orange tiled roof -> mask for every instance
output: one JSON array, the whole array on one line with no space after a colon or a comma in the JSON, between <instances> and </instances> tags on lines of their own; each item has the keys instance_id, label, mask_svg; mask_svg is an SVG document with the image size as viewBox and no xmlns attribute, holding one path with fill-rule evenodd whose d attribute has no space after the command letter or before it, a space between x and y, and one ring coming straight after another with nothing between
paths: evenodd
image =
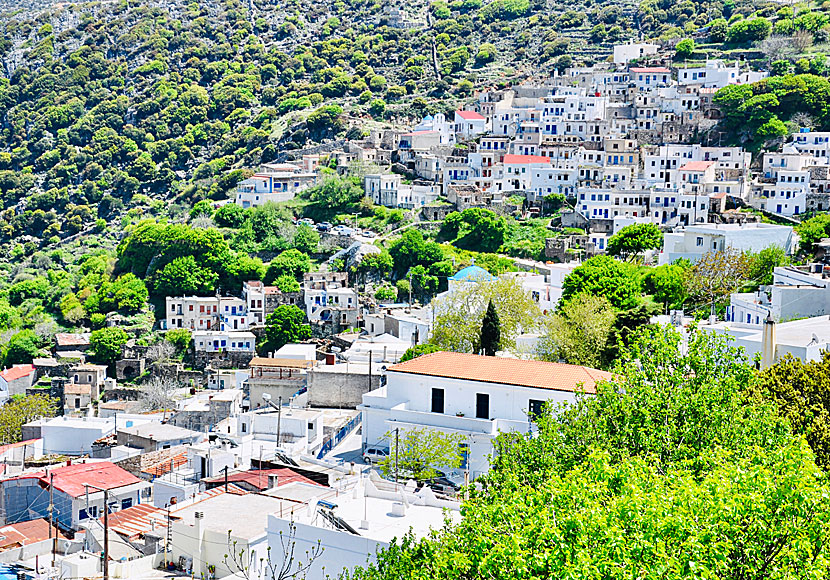
<instances>
[{"instance_id":1,"label":"orange tiled roof","mask_svg":"<svg viewBox=\"0 0 830 580\"><path fill-rule=\"evenodd\" d=\"M437 352L418 357L389 367L386 372L396 372L527 387L573 392L581 389L589 393L594 393L597 383L612 378L611 373L587 367L539 361L512 359L451 352Z\"/></svg>"}]
</instances>

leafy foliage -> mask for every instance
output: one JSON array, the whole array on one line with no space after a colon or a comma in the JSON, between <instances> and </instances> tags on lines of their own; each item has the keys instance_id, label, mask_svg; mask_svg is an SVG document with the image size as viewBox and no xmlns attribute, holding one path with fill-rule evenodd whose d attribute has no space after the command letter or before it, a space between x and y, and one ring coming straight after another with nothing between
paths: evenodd
<instances>
[{"instance_id":1,"label":"leafy foliage","mask_svg":"<svg viewBox=\"0 0 830 580\"><path fill-rule=\"evenodd\" d=\"M284 304L277 307L266 319L265 335L268 343L268 347L272 349L278 349L286 344L297 342L311 338L311 327L306 322L306 316L304 311L293 305Z\"/></svg>"},{"instance_id":2,"label":"leafy foliage","mask_svg":"<svg viewBox=\"0 0 830 580\"><path fill-rule=\"evenodd\" d=\"M571 272L564 280L561 301L562 305L580 293L604 297L616 308L623 309L632 307L638 302L640 291L639 282L632 266L622 263L608 256L595 256L587 260Z\"/></svg>"},{"instance_id":3,"label":"leafy foliage","mask_svg":"<svg viewBox=\"0 0 830 580\"><path fill-rule=\"evenodd\" d=\"M126 344L129 338L126 332L122 328L116 327L109 327L93 331L90 336L90 346L95 355L95 359L104 364L112 364L120 357L122 346Z\"/></svg>"},{"instance_id":4,"label":"leafy foliage","mask_svg":"<svg viewBox=\"0 0 830 580\"><path fill-rule=\"evenodd\" d=\"M663 235L658 226L652 223L636 223L623 228L608 240L607 250L610 255L622 257L624 259L628 259L650 249L657 249L662 247L663 239Z\"/></svg>"},{"instance_id":5,"label":"leafy foliage","mask_svg":"<svg viewBox=\"0 0 830 580\"><path fill-rule=\"evenodd\" d=\"M387 478L413 479L417 481L423 481L437 476L436 468L457 469L462 464L462 457L459 449L464 440L464 436L456 432L442 432L426 428L410 428L387 432L384 437L389 442L390 452L379 464L381 472Z\"/></svg>"},{"instance_id":6,"label":"leafy foliage","mask_svg":"<svg viewBox=\"0 0 830 580\"><path fill-rule=\"evenodd\" d=\"M47 395L30 395L26 396L15 397L9 402L0 408L0 441L3 445L20 441L22 437L22 427L27 423L45 417L53 417L57 410L54 400Z\"/></svg>"}]
</instances>

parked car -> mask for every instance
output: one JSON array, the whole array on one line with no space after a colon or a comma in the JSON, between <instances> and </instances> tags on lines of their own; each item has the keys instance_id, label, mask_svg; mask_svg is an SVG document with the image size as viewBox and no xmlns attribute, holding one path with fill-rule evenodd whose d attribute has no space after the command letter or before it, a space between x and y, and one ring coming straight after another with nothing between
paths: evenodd
<instances>
[{"instance_id":1,"label":"parked car","mask_svg":"<svg viewBox=\"0 0 830 580\"><path fill-rule=\"evenodd\" d=\"M365 450L363 454L364 462L368 464L373 464L382 460L388 457L388 451L382 448L370 447Z\"/></svg>"},{"instance_id":2,"label":"parked car","mask_svg":"<svg viewBox=\"0 0 830 580\"><path fill-rule=\"evenodd\" d=\"M424 484L435 491L452 495L457 494L460 489L460 486L456 484L444 475L442 474L423 482Z\"/></svg>"},{"instance_id":3,"label":"parked car","mask_svg":"<svg viewBox=\"0 0 830 580\"><path fill-rule=\"evenodd\" d=\"M320 232L329 232L332 228L332 224L328 222L322 222L316 225L317 229Z\"/></svg>"},{"instance_id":4,"label":"parked car","mask_svg":"<svg viewBox=\"0 0 830 580\"><path fill-rule=\"evenodd\" d=\"M376 237L376 235L373 231L369 230L366 230L362 232L362 236L368 238L372 238Z\"/></svg>"},{"instance_id":5,"label":"parked car","mask_svg":"<svg viewBox=\"0 0 830 580\"><path fill-rule=\"evenodd\" d=\"M313 220L309 218L303 218L297 221L298 226L299 225L305 225L310 227L314 227L315 224Z\"/></svg>"},{"instance_id":6,"label":"parked car","mask_svg":"<svg viewBox=\"0 0 830 580\"><path fill-rule=\"evenodd\" d=\"M354 235L355 231L354 229L347 226L340 225L333 227L331 233L342 236L350 236Z\"/></svg>"}]
</instances>

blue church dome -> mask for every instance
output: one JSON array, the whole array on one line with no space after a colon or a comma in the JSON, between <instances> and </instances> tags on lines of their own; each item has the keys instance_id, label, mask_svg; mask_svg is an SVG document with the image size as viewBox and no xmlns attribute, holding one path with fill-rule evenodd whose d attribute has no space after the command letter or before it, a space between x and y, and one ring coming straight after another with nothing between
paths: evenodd
<instances>
[{"instance_id":1,"label":"blue church dome","mask_svg":"<svg viewBox=\"0 0 830 580\"><path fill-rule=\"evenodd\" d=\"M460 270L453 276L448 279L459 282L473 282L492 281L497 278L479 266L471 265Z\"/></svg>"}]
</instances>

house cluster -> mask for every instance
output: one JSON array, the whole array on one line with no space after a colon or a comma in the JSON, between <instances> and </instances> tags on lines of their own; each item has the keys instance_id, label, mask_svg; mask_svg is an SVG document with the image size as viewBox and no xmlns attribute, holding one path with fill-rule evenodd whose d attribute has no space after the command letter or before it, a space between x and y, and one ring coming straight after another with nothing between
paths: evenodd
<instances>
[{"instance_id":1,"label":"house cluster","mask_svg":"<svg viewBox=\"0 0 830 580\"><path fill-rule=\"evenodd\" d=\"M367 563L394 538L410 533L422 538L447 521L460 519L460 500L456 486L488 471L494 438L503 431L533 432L536 416L545 404L572 401L581 393L589 394L611 374L589 368L553 363L441 352L396 364L376 366L383 379L367 387L338 382L335 372L322 379L328 390L323 403L293 394L298 384L304 384L317 366L340 366L315 360L315 345L288 345L272 357L253 359L243 385L199 392L176 401L173 409L151 412L107 404L97 406L96 415L50 417L25 424L22 442L0 447L4 469L0 477L0 497L4 543L0 541L0 559L44 577L151 578L162 568L171 576L238 578L242 572L263 579L274 566L300 567L290 554L303 553L310 577L320 578ZM408 429L433 429L455 433L463 440L461 465L434 465L445 474L441 484L418 484L405 473L381 475L362 459L389 457L393 434ZM369 346L349 364L372 366L372 350L390 346L382 341Z\"/></svg>"}]
</instances>

